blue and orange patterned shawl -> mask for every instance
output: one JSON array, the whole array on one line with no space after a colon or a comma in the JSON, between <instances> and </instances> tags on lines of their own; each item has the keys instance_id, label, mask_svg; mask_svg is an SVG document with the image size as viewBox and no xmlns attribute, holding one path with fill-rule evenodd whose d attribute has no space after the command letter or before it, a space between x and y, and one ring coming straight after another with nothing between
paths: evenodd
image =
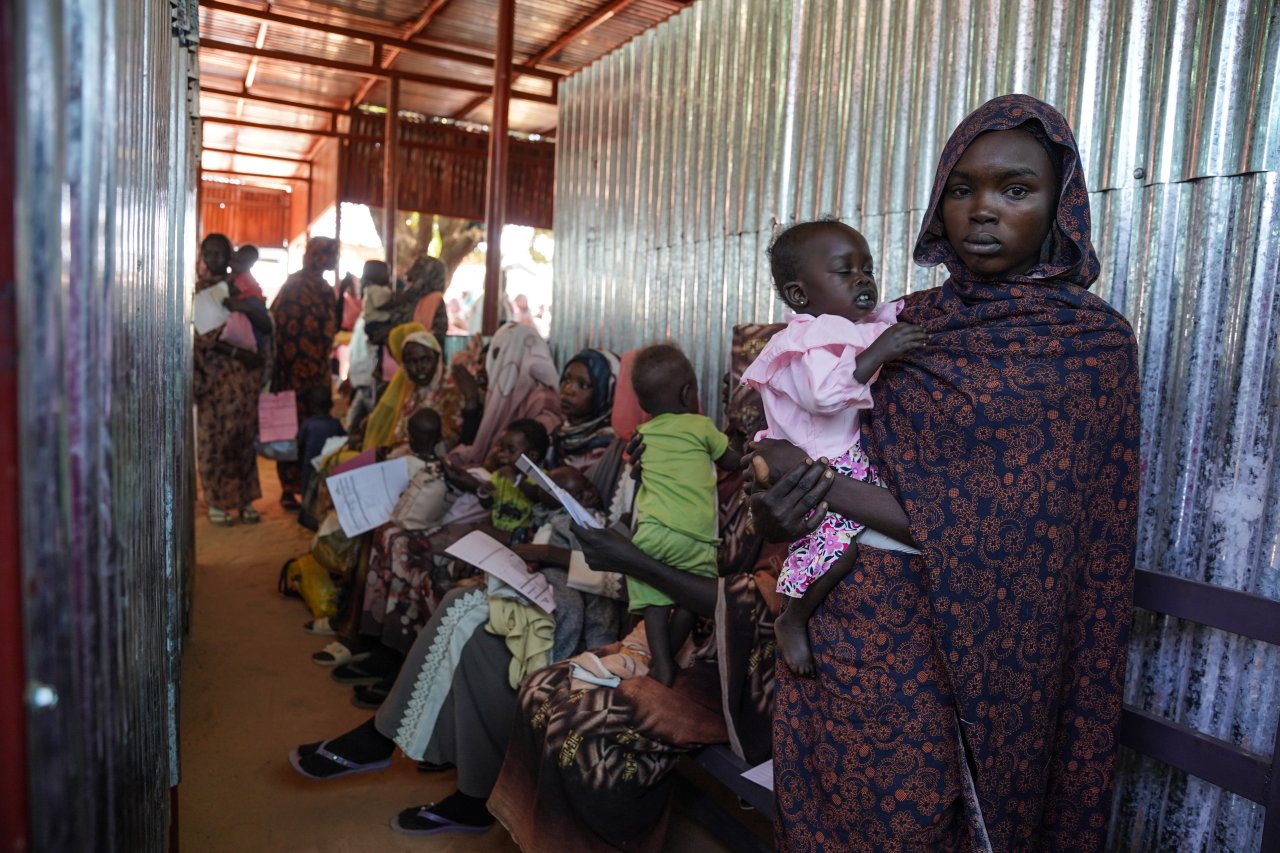
<instances>
[{"instance_id":1,"label":"blue and orange patterned shawl","mask_svg":"<svg viewBox=\"0 0 1280 853\"><path fill-rule=\"evenodd\" d=\"M904 506L924 558L919 562L942 660L956 703L984 817L994 849L1100 849L1105 841L1122 694L1133 579L1139 474L1139 383L1135 337L1124 317L1088 290L1100 270L1090 239L1090 204L1075 139L1065 119L1055 108L1027 96L1009 94L984 104L959 125L945 146L914 255L920 265L945 264L951 277L941 288L909 296L901 319L922 325L930 335L928 348L878 380L863 439L887 484ZM1039 264L1022 275L994 281L974 277L957 257L944 236L938 210L946 179L968 145L983 132L1017 128L1032 131L1059 162L1060 188L1056 221Z\"/></svg>"}]
</instances>

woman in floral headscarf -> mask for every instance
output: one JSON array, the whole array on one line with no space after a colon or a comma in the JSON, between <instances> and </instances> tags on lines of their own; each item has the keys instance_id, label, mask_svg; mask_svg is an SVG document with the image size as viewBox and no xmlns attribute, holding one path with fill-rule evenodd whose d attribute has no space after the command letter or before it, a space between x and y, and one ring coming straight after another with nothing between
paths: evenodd
<instances>
[{"instance_id":1,"label":"woman in floral headscarf","mask_svg":"<svg viewBox=\"0 0 1280 853\"><path fill-rule=\"evenodd\" d=\"M1137 506L1139 417L1136 343L1129 323L1089 289L1100 270L1090 239L1089 201L1078 150L1066 120L1053 107L1024 95L1008 95L986 103L962 122L945 146L914 254L920 265L944 264L951 276L940 288L908 296L900 319L923 326L930 344L880 375L863 429L863 443L888 488L879 489L829 474L784 443L766 443L759 453L776 484L750 502L758 525L772 537L793 538L819 523L827 507L919 547L919 557L863 547L854 568L809 623L817 676L799 679L780 663L774 722L774 766L779 850L813 849L815 837L829 849L1101 850L1107 835L1132 589Z\"/></svg>"}]
</instances>

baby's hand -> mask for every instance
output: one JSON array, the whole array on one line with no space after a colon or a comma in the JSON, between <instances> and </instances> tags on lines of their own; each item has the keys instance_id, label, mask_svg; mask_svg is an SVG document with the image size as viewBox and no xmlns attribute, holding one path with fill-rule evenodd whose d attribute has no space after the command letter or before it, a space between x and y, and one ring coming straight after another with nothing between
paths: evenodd
<instances>
[{"instance_id":1,"label":"baby's hand","mask_svg":"<svg viewBox=\"0 0 1280 853\"><path fill-rule=\"evenodd\" d=\"M920 327L912 323L900 322L891 326L872 343L868 350L874 350L881 363L896 360L917 349L924 347L928 342L928 334Z\"/></svg>"},{"instance_id":2,"label":"baby's hand","mask_svg":"<svg viewBox=\"0 0 1280 853\"><path fill-rule=\"evenodd\" d=\"M761 487L768 487L770 480L770 474L768 466L763 457L759 455L754 455L751 459L750 474L754 476L755 484Z\"/></svg>"}]
</instances>

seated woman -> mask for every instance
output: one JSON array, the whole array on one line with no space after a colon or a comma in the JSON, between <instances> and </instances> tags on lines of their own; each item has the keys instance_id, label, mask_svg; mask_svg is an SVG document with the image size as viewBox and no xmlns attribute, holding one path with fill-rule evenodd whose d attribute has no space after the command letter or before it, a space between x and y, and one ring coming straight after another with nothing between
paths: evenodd
<instances>
[{"instance_id":1,"label":"seated woman","mask_svg":"<svg viewBox=\"0 0 1280 853\"><path fill-rule=\"evenodd\" d=\"M456 579L437 575L434 557L439 552L432 540L432 534L439 530L445 511L459 493L451 488L452 495L441 501L440 513L427 524L410 527L392 521L375 531L365 582L360 633L403 655L412 646L420 628ZM515 462L523 453L536 463L542 462L549 441L544 430L536 421L515 421L501 434L484 467L491 473L490 484L502 484L503 497L491 505L489 523L468 525L468 531L482 528L501 539L508 538L517 529L528 524L534 502L515 490ZM441 484L447 479L442 467L434 463L440 470Z\"/></svg>"},{"instance_id":2,"label":"seated woman","mask_svg":"<svg viewBox=\"0 0 1280 853\"><path fill-rule=\"evenodd\" d=\"M482 464L487 457L499 433L511 422L524 418L530 418L539 422L551 433L558 427L563 419L560 409L560 399L555 389L559 376L546 343L529 327L508 323L494 334L485 358L486 385L483 412L473 441L454 448L448 455L449 462L462 469Z\"/></svg>"},{"instance_id":3,"label":"seated woman","mask_svg":"<svg viewBox=\"0 0 1280 853\"><path fill-rule=\"evenodd\" d=\"M620 364L617 356L605 350L588 348L583 350L569 360L561 374L559 386L560 411L565 419L551 434L551 451L548 461L549 467L566 465L583 470L603 457L616 438L610 421Z\"/></svg>"},{"instance_id":4,"label":"seated woman","mask_svg":"<svg viewBox=\"0 0 1280 853\"><path fill-rule=\"evenodd\" d=\"M409 421L418 410L431 409L440 416L442 437L456 436L461 426L461 405L452 382L443 376L439 343L421 325L411 323L396 327L389 335L390 352L400 366L366 423L360 446L364 452L376 451L381 458L409 454ZM358 542L348 539L331 523L322 527L324 545L320 552L312 551L332 573L351 575L360 554ZM324 482L333 469L358 455L348 449L331 455L322 461L304 503L307 514L322 520L333 511ZM339 640L312 657L320 665L340 664L350 660L350 650ZM334 634L336 620L325 618L308 623L307 629L315 634ZM340 622L353 634L352 613Z\"/></svg>"},{"instance_id":5,"label":"seated woman","mask_svg":"<svg viewBox=\"0 0 1280 853\"><path fill-rule=\"evenodd\" d=\"M495 820L484 805L497 779L520 706L509 678L512 655L503 639L478 628L489 616L485 592L479 588L457 588L448 595L421 632L390 695L374 719L332 740L300 746L290 756L295 769L312 779L328 779L387 767L397 744L410 758L457 767L458 791L438 803L405 810L392 825L410 834L484 831ZM671 688L638 685L650 679L634 679L616 690L602 687L586 692L594 709L603 707L610 722L624 716L635 721L637 749L644 749L645 781L659 786L678 754L698 744L729 741L767 746L772 680L771 622L776 603L773 580L756 581L756 567L775 578L783 548L762 557L758 538L746 532L746 511L739 501L741 476L729 473L721 482L722 568L728 580L699 579L647 562L636 571L648 571L644 578L705 615L714 611L719 586L724 589L719 649L732 723L728 729L717 698L721 679L707 653L717 645L704 645L702 663L684 671ZM617 817L619 830L631 837L661 839L666 796L640 796L633 784L618 809L632 814ZM593 565L626 567L638 552L614 534L593 533L604 540L589 557ZM760 409L745 393L728 417L739 442L759 428L759 418L743 422L734 411ZM550 673L555 680L572 670L566 662L534 674L525 681L526 692ZM637 752L612 749L620 774L630 774ZM585 765L575 763L569 772L599 779ZM611 722L602 737L629 736L630 730L614 731ZM659 726L652 734L641 720L653 720ZM679 590L666 585L670 575L681 582ZM530 783L522 790L531 797L538 786ZM507 798L521 795L519 781ZM567 840L553 849L574 849ZM554 823L565 816L548 812ZM754 352L742 345L735 352ZM666 712L680 707L678 716Z\"/></svg>"}]
</instances>

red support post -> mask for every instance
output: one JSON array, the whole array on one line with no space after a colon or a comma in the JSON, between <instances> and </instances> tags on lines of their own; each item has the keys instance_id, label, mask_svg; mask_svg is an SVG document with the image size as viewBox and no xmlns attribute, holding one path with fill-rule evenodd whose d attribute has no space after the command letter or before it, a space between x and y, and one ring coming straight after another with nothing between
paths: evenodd
<instances>
[{"instance_id":1,"label":"red support post","mask_svg":"<svg viewBox=\"0 0 1280 853\"><path fill-rule=\"evenodd\" d=\"M398 187L398 165L399 135L398 130L399 94L400 81L398 77L392 76L389 81L387 111L383 147L384 162L383 177L383 199L385 259L394 281L396 271L395 248L395 238L397 215Z\"/></svg>"},{"instance_id":2,"label":"red support post","mask_svg":"<svg viewBox=\"0 0 1280 853\"><path fill-rule=\"evenodd\" d=\"M0 764L0 852L15 853L28 850L29 834L27 791L26 714L24 700L26 685L24 657L22 558L20 543L21 510L18 393L18 342L16 308L16 259L14 246L16 179L13 109L11 67L13 53L9 50L0 64L0 126L6 142L0 148L0 192L5 200L0 206L0 755L6 756ZM6 45L13 44L13 16L0 12L0 32Z\"/></svg>"},{"instance_id":3,"label":"red support post","mask_svg":"<svg viewBox=\"0 0 1280 853\"><path fill-rule=\"evenodd\" d=\"M494 71L493 102L493 115L490 129L486 221L486 271L483 301L482 330L485 335L492 335L497 330L502 283L501 276L501 244L502 228L506 218L508 150L508 117L511 92L515 0L501 0L499 9Z\"/></svg>"},{"instance_id":4,"label":"red support post","mask_svg":"<svg viewBox=\"0 0 1280 853\"><path fill-rule=\"evenodd\" d=\"M341 254L342 234L342 213L341 206L345 177L346 155L346 142L340 138L336 140L336 157L335 204L335 236ZM341 266L335 274L340 283L342 274Z\"/></svg>"}]
</instances>

